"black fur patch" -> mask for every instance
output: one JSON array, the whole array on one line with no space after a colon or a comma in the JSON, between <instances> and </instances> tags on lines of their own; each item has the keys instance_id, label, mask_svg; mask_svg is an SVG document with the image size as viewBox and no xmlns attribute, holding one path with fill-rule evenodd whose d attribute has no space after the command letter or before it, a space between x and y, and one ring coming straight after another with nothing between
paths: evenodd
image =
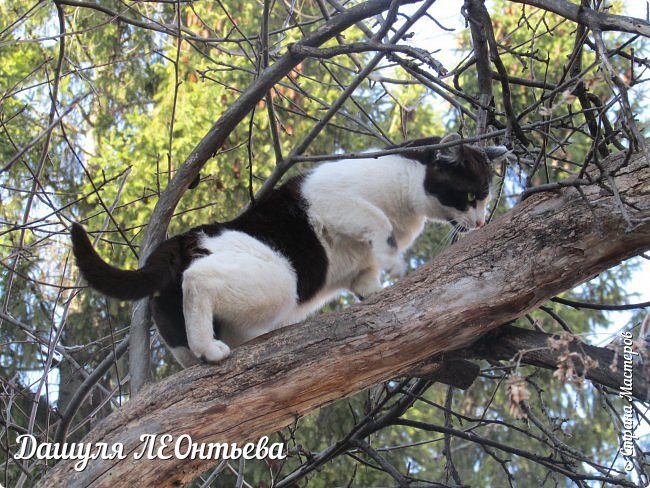
<instances>
[{"instance_id":1,"label":"black fur patch","mask_svg":"<svg viewBox=\"0 0 650 488\"><path fill-rule=\"evenodd\" d=\"M435 136L431 137L418 139L399 144L387 146L386 149L410 148L411 150L398 153L402 156L419 162L425 165L434 163L437 159L441 151L430 149L418 149L419 147L440 144L442 138Z\"/></svg>"},{"instance_id":2,"label":"black fur patch","mask_svg":"<svg viewBox=\"0 0 650 488\"><path fill-rule=\"evenodd\" d=\"M199 234L193 231L175 236L162 243L151 255L148 261L166 257L169 261L169 266L172 276L159 290L157 294L151 299L150 304L152 316L160 334L168 346L173 347L183 346L188 348L188 343L183 312L182 273L188 268L192 261L198 257L207 255L208 251L198 246ZM168 252L171 247L175 252Z\"/></svg>"},{"instance_id":3,"label":"black fur patch","mask_svg":"<svg viewBox=\"0 0 650 488\"><path fill-rule=\"evenodd\" d=\"M484 153L478 148L468 145L459 145L445 150L419 149L420 146L435 145L441 143L441 137L431 137L410 141L400 145L389 146L388 148L410 148L410 150L400 154L405 157L419 162L427 167L424 186L426 192L437 197L443 205L465 211L471 206L476 206L476 200L482 200L488 196L492 177L492 170L491 165ZM471 201L468 197L470 193L476 198Z\"/></svg>"},{"instance_id":4,"label":"black fur patch","mask_svg":"<svg viewBox=\"0 0 650 488\"><path fill-rule=\"evenodd\" d=\"M183 313L181 279L178 279L175 283L160 290L159 294L151 299L150 303L152 316L157 327L159 333L169 347L177 347L181 346L188 347L188 343Z\"/></svg>"},{"instance_id":5,"label":"black fur patch","mask_svg":"<svg viewBox=\"0 0 650 488\"><path fill-rule=\"evenodd\" d=\"M443 205L465 211L471 206L476 206L476 201L488 198L493 173L491 165L484 153L480 149L469 146L458 146L452 151L442 156L427 165L424 186L426 192L437 197Z\"/></svg>"},{"instance_id":6,"label":"black fur patch","mask_svg":"<svg viewBox=\"0 0 650 488\"><path fill-rule=\"evenodd\" d=\"M304 302L310 299L321 289L325 282L328 265L326 252L313 229L307 215L308 204L302 196L301 187L305 178L304 174L293 177L262 201L232 221L222 224L226 229L243 231L278 251L289 260L297 275L298 285L297 293L299 302Z\"/></svg>"}]
</instances>

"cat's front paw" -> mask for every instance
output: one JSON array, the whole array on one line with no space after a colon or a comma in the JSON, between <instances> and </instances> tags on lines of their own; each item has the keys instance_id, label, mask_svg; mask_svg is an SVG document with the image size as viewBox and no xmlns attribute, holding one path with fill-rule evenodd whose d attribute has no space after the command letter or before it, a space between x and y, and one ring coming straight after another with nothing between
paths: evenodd
<instances>
[{"instance_id":1,"label":"cat's front paw","mask_svg":"<svg viewBox=\"0 0 650 488\"><path fill-rule=\"evenodd\" d=\"M352 289L353 292L360 301L365 300L369 296L382 290L381 284L379 282L377 278L373 280L368 280L367 282L363 282L355 283Z\"/></svg>"},{"instance_id":2,"label":"cat's front paw","mask_svg":"<svg viewBox=\"0 0 650 488\"><path fill-rule=\"evenodd\" d=\"M229 346L221 340L212 339L211 341L201 347L201 350L192 352L206 362L212 363L216 363L221 361L229 356L231 351Z\"/></svg>"},{"instance_id":3,"label":"cat's front paw","mask_svg":"<svg viewBox=\"0 0 650 488\"><path fill-rule=\"evenodd\" d=\"M396 256L386 260L382 264L382 269L387 273L392 276L396 278L402 278L406 275L407 267L407 263L398 256Z\"/></svg>"}]
</instances>

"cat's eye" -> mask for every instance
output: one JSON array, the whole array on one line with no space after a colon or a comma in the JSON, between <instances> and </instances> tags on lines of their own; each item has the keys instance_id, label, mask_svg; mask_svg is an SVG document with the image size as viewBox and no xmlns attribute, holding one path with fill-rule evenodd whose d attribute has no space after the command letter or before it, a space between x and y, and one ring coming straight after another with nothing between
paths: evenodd
<instances>
[{"instance_id":1,"label":"cat's eye","mask_svg":"<svg viewBox=\"0 0 650 488\"><path fill-rule=\"evenodd\" d=\"M467 195L467 201L470 202L470 203L475 201L476 199L476 195L474 193L470 192Z\"/></svg>"}]
</instances>

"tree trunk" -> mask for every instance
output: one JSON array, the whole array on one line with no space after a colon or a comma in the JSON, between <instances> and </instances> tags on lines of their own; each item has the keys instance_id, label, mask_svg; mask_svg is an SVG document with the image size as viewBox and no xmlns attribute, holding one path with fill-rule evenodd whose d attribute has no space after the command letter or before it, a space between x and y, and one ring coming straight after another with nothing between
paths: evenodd
<instances>
[{"instance_id":1,"label":"tree trunk","mask_svg":"<svg viewBox=\"0 0 650 488\"><path fill-rule=\"evenodd\" d=\"M240 445L276 431L316 408L403 373L433 355L466 347L490 330L521 316L551 297L582 282L625 259L650 248L650 168L640 155L634 155L615 177L617 191L612 191L610 180L581 188L584 196L574 187L533 195L497 221L469 235L394 286L358 305L276 331L235 350L230 358L215 366L196 366L146 387L122 409L112 414L87 436L84 442L122 443L126 460L91 460L83 472L74 472L74 461L61 461L39 484L50 487L178 486L195 478L201 471L215 464L213 460L149 459L134 460L133 454L142 450L141 434L172 434L174 443L179 435L189 434L194 442L236 442ZM623 164L624 154L616 154L606 161L609 168Z\"/></svg>"}]
</instances>

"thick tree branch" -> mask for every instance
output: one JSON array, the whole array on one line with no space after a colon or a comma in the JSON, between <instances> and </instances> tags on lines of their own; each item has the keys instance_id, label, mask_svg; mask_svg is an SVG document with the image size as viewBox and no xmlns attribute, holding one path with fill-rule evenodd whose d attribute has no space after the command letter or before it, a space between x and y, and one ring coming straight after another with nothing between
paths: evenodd
<instances>
[{"instance_id":1,"label":"thick tree branch","mask_svg":"<svg viewBox=\"0 0 650 488\"><path fill-rule=\"evenodd\" d=\"M396 285L358 305L276 331L235 350L231 357L219 365L194 367L147 387L125 407L108 417L83 441L90 442L123 443L126 460L92 460L83 472L74 472L73 462L61 462L42 481L40 486L105 486L145 484L152 486L174 486L192 479L214 461L169 459L133 460L133 453L141 448L141 434L190 435L195 442L244 442L275 431L320 406L403 373L429 357L469 346L485 333L528 312L555 295L632 256L650 249L650 169L638 153L616 175L616 184L635 226L630 229L619 208L620 200L598 185L583 188L581 193L574 188L534 195L488 226L471 234ZM626 155L618 153L605 162L609 168L619 167Z\"/></svg>"}]
</instances>

